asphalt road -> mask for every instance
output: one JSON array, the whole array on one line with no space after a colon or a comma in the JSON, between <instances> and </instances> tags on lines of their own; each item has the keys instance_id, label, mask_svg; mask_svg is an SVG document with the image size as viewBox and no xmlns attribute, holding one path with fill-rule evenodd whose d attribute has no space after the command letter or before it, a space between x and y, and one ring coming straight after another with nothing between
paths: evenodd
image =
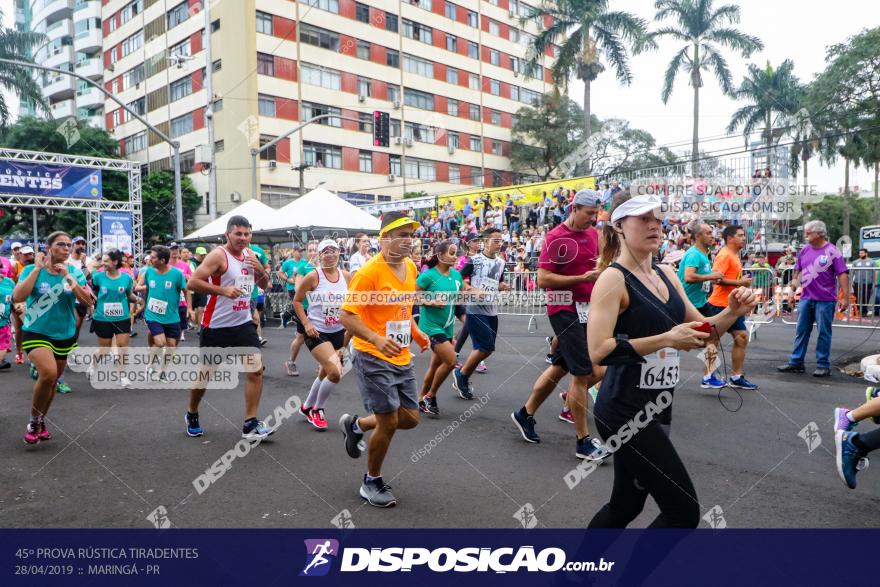
<instances>
[{"instance_id":1,"label":"asphalt road","mask_svg":"<svg viewBox=\"0 0 880 587\"><path fill-rule=\"evenodd\" d=\"M576 465L573 426L556 419L562 402L553 395L537 416L541 445L523 443L508 415L523 403L544 362L549 323L540 317L537 332L529 333L525 317L502 317L498 352L489 361L489 373L472 377L478 396L488 396L485 404L458 399L447 382L439 399L441 418L423 420L416 429L396 434L382 473L398 498L398 507L385 510L369 507L356 493L367 462L347 457L336 422L342 412L364 413L353 376L348 375L336 389L327 406L328 432L318 432L296 414L271 439L235 461L226 473L198 495L192 482L238 442L243 410L242 390L209 392L200 412L205 437L188 438L183 427L186 390L94 390L78 372L66 376L75 392L55 398L50 415L55 439L29 448L22 441L31 399L31 382L22 366L0 373L0 527L152 527L146 517L162 505L174 527L329 527L341 512L356 527L521 527L521 509L535 513L525 519L542 527L584 527L611 494L612 467L602 466L570 490L564 478ZM860 473L858 490L847 490L834 472L832 410L837 405L856 406L863 398L865 382L836 373L831 379L817 380L807 375L779 375L773 367L787 359L794 327L776 324L760 328L749 349L745 374L762 388L757 392L742 392L742 407L736 413L724 408L715 392L699 389L698 359L686 355L674 407L672 438L694 481L703 513L719 506L728 527L880 527L880 466ZM268 367L260 413L269 414L293 395L305 398L316 365L304 347L299 359L300 378L288 377L281 366L294 330L267 329L264 354ZM832 357L863 355L880 347L880 335L868 330L835 329ZM644 527L658 512L651 500L633 526ZM818 431L811 450L798 433L812 422ZM728 389L722 394L729 410L739 405L739 398ZM427 356L415 359L419 378L425 372ZM145 345L144 326L132 344ZM92 335L85 334L80 343L90 344ZM431 450L419 458L418 449Z\"/></svg>"}]
</instances>

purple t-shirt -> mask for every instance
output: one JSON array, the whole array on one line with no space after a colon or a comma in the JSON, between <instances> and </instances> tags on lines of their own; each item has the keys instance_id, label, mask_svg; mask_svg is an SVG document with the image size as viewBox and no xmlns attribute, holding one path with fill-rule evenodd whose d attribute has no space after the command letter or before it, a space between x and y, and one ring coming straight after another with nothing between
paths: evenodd
<instances>
[{"instance_id":1,"label":"purple t-shirt","mask_svg":"<svg viewBox=\"0 0 880 587\"><path fill-rule=\"evenodd\" d=\"M836 246L828 242L818 249L808 244L802 249L796 261L795 270L801 272L801 282L803 286L802 299L817 301L838 301L836 276L848 272L844 258Z\"/></svg>"}]
</instances>

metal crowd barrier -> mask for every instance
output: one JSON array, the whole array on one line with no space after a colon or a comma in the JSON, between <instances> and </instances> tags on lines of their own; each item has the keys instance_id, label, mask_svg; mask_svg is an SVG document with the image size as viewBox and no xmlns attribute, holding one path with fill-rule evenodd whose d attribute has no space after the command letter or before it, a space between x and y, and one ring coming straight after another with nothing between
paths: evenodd
<instances>
[{"instance_id":1,"label":"metal crowd barrier","mask_svg":"<svg viewBox=\"0 0 880 587\"><path fill-rule=\"evenodd\" d=\"M546 294L545 290L537 287L537 271L528 271L524 272L506 272L504 281L511 287L510 292L519 295L510 296L507 303L498 305L498 315L529 316L529 321L527 327L529 332L537 331L537 317L546 313Z\"/></svg>"},{"instance_id":2,"label":"metal crowd barrier","mask_svg":"<svg viewBox=\"0 0 880 587\"><path fill-rule=\"evenodd\" d=\"M832 327L871 329L880 326L880 284L880 267L849 267L849 276L850 292L843 292L838 288L837 305L832 323ZM798 318L797 308L803 288L799 287L794 292L789 285L779 285L779 295L782 300L779 315L783 323L796 326ZM780 277L780 284L788 284L793 276L794 268L788 268ZM840 305L845 295L849 296L850 306L847 312L841 311Z\"/></svg>"}]
</instances>

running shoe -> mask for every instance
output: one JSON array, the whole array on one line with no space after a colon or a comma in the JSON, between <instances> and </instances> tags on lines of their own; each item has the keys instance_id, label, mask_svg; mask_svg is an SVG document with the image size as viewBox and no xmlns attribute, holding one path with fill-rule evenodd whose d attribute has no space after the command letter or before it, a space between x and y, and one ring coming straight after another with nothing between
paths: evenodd
<instances>
[{"instance_id":1,"label":"running shoe","mask_svg":"<svg viewBox=\"0 0 880 587\"><path fill-rule=\"evenodd\" d=\"M299 372L295 362L288 360L284 363L288 376L294 377L299 376Z\"/></svg>"},{"instance_id":2,"label":"running shoe","mask_svg":"<svg viewBox=\"0 0 880 587\"><path fill-rule=\"evenodd\" d=\"M36 368L33 363L29 363L29 369L28 371L31 378L36 381L38 378L38 372Z\"/></svg>"},{"instance_id":3,"label":"running shoe","mask_svg":"<svg viewBox=\"0 0 880 587\"><path fill-rule=\"evenodd\" d=\"M424 401L426 408L426 413L427 413L433 416L439 416L440 413L436 397L434 396L425 396Z\"/></svg>"},{"instance_id":4,"label":"running shoe","mask_svg":"<svg viewBox=\"0 0 880 587\"><path fill-rule=\"evenodd\" d=\"M850 410L843 407L837 407L834 411L834 430L837 431L841 430L847 432L853 430L858 423L850 421L847 415Z\"/></svg>"},{"instance_id":5,"label":"running shoe","mask_svg":"<svg viewBox=\"0 0 880 587\"><path fill-rule=\"evenodd\" d=\"M310 416L311 416L309 420L312 425L319 430L325 430L328 428L328 424L325 418L323 409L318 409L316 410L312 409Z\"/></svg>"},{"instance_id":6,"label":"running shoe","mask_svg":"<svg viewBox=\"0 0 880 587\"><path fill-rule=\"evenodd\" d=\"M15 361L16 364L23 364L24 362L24 355L22 351L18 351L16 354Z\"/></svg>"},{"instance_id":7,"label":"running shoe","mask_svg":"<svg viewBox=\"0 0 880 587\"><path fill-rule=\"evenodd\" d=\"M59 379L56 384L56 389L57 393L62 394L66 394L72 392L72 388L63 379Z\"/></svg>"},{"instance_id":8,"label":"running shoe","mask_svg":"<svg viewBox=\"0 0 880 587\"><path fill-rule=\"evenodd\" d=\"M580 459L601 463L611 455L605 446L596 438L587 437L576 442L576 457Z\"/></svg>"},{"instance_id":9,"label":"running shoe","mask_svg":"<svg viewBox=\"0 0 880 587\"><path fill-rule=\"evenodd\" d=\"M39 441L46 441L50 440L54 437L48 430L45 424L45 420L40 423Z\"/></svg>"},{"instance_id":10,"label":"running shoe","mask_svg":"<svg viewBox=\"0 0 880 587\"><path fill-rule=\"evenodd\" d=\"M186 412L185 419L187 430L187 434L191 437L198 437L203 436L204 432L200 425L198 413L192 413Z\"/></svg>"},{"instance_id":11,"label":"running shoe","mask_svg":"<svg viewBox=\"0 0 880 587\"><path fill-rule=\"evenodd\" d=\"M460 369L456 368L453 373L452 387L457 390L460 398L467 400L474 400L473 389L469 382L469 379L462 374Z\"/></svg>"},{"instance_id":12,"label":"running shoe","mask_svg":"<svg viewBox=\"0 0 880 587\"><path fill-rule=\"evenodd\" d=\"M836 465L837 471L839 476L846 486L851 489L855 489L857 484L856 475L859 470L860 460L864 460L858 448L853 444L852 438L859 433L852 431L837 430L835 433L835 443Z\"/></svg>"},{"instance_id":13,"label":"running shoe","mask_svg":"<svg viewBox=\"0 0 880 587\"><path fill-rule=\"evenodd\" d=\"M778 366L777 369L778 372L787 373L805 373L805 368L803 363L796 364L788 363L787 364Z\"/></svg>"},{"instance_id":14,"label":"running shoe","mask_svg":"<svg viewBox=\"0 0 880 587\"><path fill-rule=\"evenodd\" d=\"M866 388L866 403L879 396L880 396L880 389L870 386ZM880 425L880 416L875 416L871 419L875 422L873 423Z\"/></svg>"},{"instance_id":15,"label":"running shoe","mask_svg":"<svg viewBox=\"0 0 880 587\"><path fill-rule=\"evenodd\" d=\"M370 504L376 507L391 507L396 505L396 499L391 492L391 486L387 484L379 477L367 481L366 474L364 480L359 492L360 496Z\"/></svg>"},{"instance_id":16,"label":"running shoe","mask_svg":"<svg viewBox=\"0 0 880 587\"><path fill-rule=\"evenodd\" d=\"M563 403L563 407L561 412L558 416L560 420L570 423L574 424L574 418L572 412L568 408L565 403L567 399L567 392L561 392L559 395Z\"/></svg>"},{"instance_id":17,"label":"running shoe","mask_svg":"<svg viewBox=\"0 0 880 587\"><path fill-rule=\"evenodd\" d=\"M181 335L179 339L180 342L184 342L186 339L185 335L185 331L181 331Z\"/></svg>"},{"instance_id":18,"label":"running shoe","mask_svg":"<svg viewBox=\"0 0 880 587\"><path fill-rule=\"evenodd\" d=\"M757 390L760 388L758 386L750 382L742 375L736 377L731 377L728 383L730 387L749 390Z\"/></svg>"},{"instance_id":19,"label":"running shoe","mask_svg":"<svg viewBox=\"0 0 880 587\"><path fill-rule=\"evenodd\" d=\"M137 337L138 333L136 331L132 330L130 333L130 338L132 338Z\"/></svg>"},{"instance_id":20,"label":"running shoe","mask_svg":"<svg viewBox=\"0 0 880 587\"><path fill-rule=\"evenodd\" d=\"M6 370L11 368L11 363L10 363L4 359L5 360L0 361L0 370Z\"/></svg>"},{"instance_id":21,"label":"running shoe","mask_svg":"<svg viewBox=\"0 0 880 587\"><path fill-rule=\"evenodd\" d=\"M343 414L340 419L339 425L344 437L344 442L347 453L352 458L359 458L366 449L366 444L363 440L363 434L355 432L352 427L357 420L357 415Z\"/></svg>"},{"instance_id":22,"label":"running shoe","mask_svg":"<svg viewBox=\"0 0 880 587\"><path fill-rule=\"evenodd\" d=\"M545 358L545 362L550 365L552 365L554 360L553 355L549 354L547 354Z\"/></svg>"},{"instance_id":23,"label":"running shoe","mask_svg":"<svg viewBox=\"0 0 880 587\"><path fill-rule=\"evenodd\" d=\"M531 443L540 443L541 441L540 437L535 431L535 426L536 422L533 416L528 415L524 407L519 410L511 413L511 418L517 427L525 441Z\"/></svg>"},{"instance_id":24,"label":"running shoe","mask_svg":"<svg viewBox=\"0 0 880 587\"><path fill-rule=\"evenodd\" d=\"M484 361L480 361L480 362L476 368L476 372L483 374L487 372L488 368L485 362Z\"/></svg>"},{"instance_id":25,"label":"running shoe","mask_svg":"<svg viewBox=\"0 0 880 587\"><path fill-rule=\"evenodd\" d=\"M255 418L246 421L243 427L242 438L247 440L258 439L265 439L276 431L266 426L264 422L259 421Z\"/></svg>"},{"instance_id":26,"label":"running shoe","mask_svg":"<svg viewBox=\"0 0 880 587\"><path fill-rule=\"evenodd\" d=\"M31 445L37 444L40 441L39 434L41 430L41 427L39 423L29 422L26 428L26 432L24 436L24 442Z\"/></svg>"},{"instance_id":27,"label":"running shoe","mask_svg":"<svg viewBox=\"0 0 880 587\"><path fill-rule=\"evenodd\" d=\"M710 376L706 377L704 376L701 381L701 388L708 389L719 389L723 388L727 386L727 382L725 380L718 378L713 372Z\"/></svg>"},{"instance_id":28,"label":"running shoe","mask_svg":"<svg viewBox=\"0 0 880 587\"><path fill-rule=\"evenodd\" d=\"M427 409L426 403L424 399L422 399L418 401L418 408L421 413L429 413Z\"/></svg>"},{"instance_id":29,"label":"running shoe","mask_svg":"<svg viewBox=\"0 0 880 587\"><path fill-rule=\"evenodd\" d=\"M307 421L311 422L311 408L304 405L301 405L299 412Z\"/></svg>"},{"instance_id":30,"label":"running shoe","mask_svg":"<svg viewBox=\"0 0 880 587\"><path fill-rule=\"evenodd\" d=\"M259 340L260 346L263 347L268 343L268 340L264 338L260 337Z\"/></svg>"}]
</instances>

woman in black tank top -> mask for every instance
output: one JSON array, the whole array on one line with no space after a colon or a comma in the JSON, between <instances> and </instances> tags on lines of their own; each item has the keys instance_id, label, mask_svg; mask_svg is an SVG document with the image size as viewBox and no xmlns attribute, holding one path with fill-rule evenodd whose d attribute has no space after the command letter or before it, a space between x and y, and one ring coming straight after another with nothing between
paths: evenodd
<instances>
[{"instance_id":1,"label":"woman in black tank top","mask_svg":"<svg viewBox=\"0 0 880 587\"><path fill-rule=\"evenodd\" d=\"M614 456L614 482L611 500L591 519L590 528L624 528L640 514L649 495L656 501L661 512L650 526L695 528L700 521L700 509L692 482L668 435L673 390L679 379L679 352L702 348L709 333L697 330L705 321L723 333L739 316L748 314L755 305L753 294L745 287L731 292L729 308L712 318L704 318L689 301L679 280L671 268L653 264L651 259L662 243L661 223L658 217L661 201L655 196L631 197L624 193L615 198L610 221L604 228L604 245L600 267L605 267L593 291L588 331L589 354L593 362L608 366L594 409L597 430Z\"/></svg>"}]
</instances>

